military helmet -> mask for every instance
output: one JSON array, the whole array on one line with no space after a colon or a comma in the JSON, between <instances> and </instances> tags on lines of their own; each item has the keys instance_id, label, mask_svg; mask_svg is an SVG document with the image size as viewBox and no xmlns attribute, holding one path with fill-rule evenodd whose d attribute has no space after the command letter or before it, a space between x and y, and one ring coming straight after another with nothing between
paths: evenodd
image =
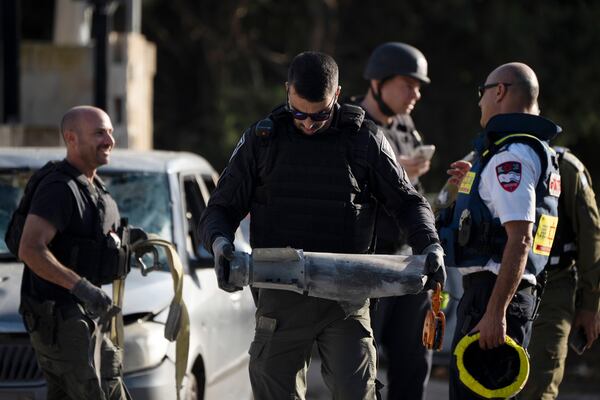
<instances>
[{"instance_id":1,"label":"military helmet","mask_svg":"<svg viewBox=\"0 0 600 400\"><path fill-rule=\"evenodd\" d=\"M505 343L498 347L486 350L481 349L478 342L480 336L478 332L472 335L464 336L457 344L454 352L460 381L470 390L479 396L488 399L514 397L524 386L529 376L529 360L526 350L508 336L505 336Z\"/></svg>"},{"instance_id":2,"label":"military helmet","mask_svg":"<svg viewBox=\"0 0 600 400\"><path fill-rule=\"evenodd\" d=\"M430 83L427 73L428 66L427 61L423 54L416 48L407 44L399 42L387 42L377 47L372 53L368 61L363 75L365 79L382 80L397 75L409 76L418 80L423 83Z\"/></svg>"}]
</instances>

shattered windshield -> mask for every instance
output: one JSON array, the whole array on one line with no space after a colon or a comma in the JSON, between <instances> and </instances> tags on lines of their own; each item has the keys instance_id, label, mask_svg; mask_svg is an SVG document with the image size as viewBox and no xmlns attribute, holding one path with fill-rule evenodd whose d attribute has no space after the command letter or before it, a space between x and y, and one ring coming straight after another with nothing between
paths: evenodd
<instances>
[{"instance_id":1,"label":"shattered windshield","mask_svg":"<svg viewBox=\"0 0 600 400\"><path fill-rule=\"evenodd\" d=\"M128 218L129 225L142 228L148 233L153 233L168 241L172 241L172 220L170 195L167 177L166 173L144 172L117 172L103 171L99 174L108 188L110 193L117 203L121 217Z\"/></svg>"},{"instance_id":2,"label":"shattered windshield","mask_svg":"<svg viewBox=\"0 0 600 400\"><path fill-rule=\"evenodd\" d=\"M167 175L162 173L130 171L116 172L102 171L101 176L118 205L121 216L127 218L130 225L140 227L149 233L155 233L168 241L172 241L172 224L171 203ZM0 170L0 256L8 256L9 254L4 238L8 223L22 196L26 184L33 171L21 169L12 169L10 170Z\"/></svg>"}]
</instances>

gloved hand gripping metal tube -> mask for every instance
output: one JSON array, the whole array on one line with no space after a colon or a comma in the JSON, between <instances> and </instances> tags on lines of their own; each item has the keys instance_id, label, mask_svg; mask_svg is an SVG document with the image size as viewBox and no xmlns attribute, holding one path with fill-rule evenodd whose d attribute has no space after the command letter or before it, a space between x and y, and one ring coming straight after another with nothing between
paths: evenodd
<instances>
[{"instance_id":1,"label":"gloved hand gripping metal tube","mask_svg":"<svg viewBox=\"0 0 600 400\"><path fill-rule=\"evenodd\" d=\"M291 248L264 248L253 250L252 255L242 252L235 252L231 261L228 283L233 286L241 287L250 285L255 288L267 288L294 291L316 297L341 301L355 301L361 299L395 296L418 293L425 289L429 277L425 266L427 255L366 255L306 252Z\"/></svg>"}]
</instances>

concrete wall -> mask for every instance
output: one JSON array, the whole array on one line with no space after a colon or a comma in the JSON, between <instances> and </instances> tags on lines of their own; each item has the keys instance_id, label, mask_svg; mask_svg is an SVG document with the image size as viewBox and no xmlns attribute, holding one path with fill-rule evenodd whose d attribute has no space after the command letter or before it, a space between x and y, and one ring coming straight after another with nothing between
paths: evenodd
<instances>
[{"instance_id":1,"label":"concrete wall","mask_svg":"<svg viewBox=\"0 0 600 400\"><path fill-rule=\"evenodd\" d=\"M8 124L4 125L0 125L0 146L12 147L27 146L58 146L63 145L63 143L58 127L46 126L38 126L18 124Z\"/></svg>"},{"instance_id":2,"label":"concrete wall","mask_svg":"<svg viewBox=\"0 0 600 400\"><path fill-rule=\"evenodd\" d=\"M147 41L142 35L135 33L124 34L110 33L110 81L108 91L108 110L115 126L115 135L118 146L139 149L151 149L153 145L153 81L156 71L156 50L155 45Z\"/></svg>"},{"instance_id":3,"label":"concrete wall","mask_svg":"<svg viewBox=\"0 0 600 400\"><path fill-rule=\"evenodd\" d=\"M21 48L21 121L24 125L43 126L58 126L61 117L66 110L76 105L91 104L93 100L93 50L91 46L59 46L44 42L23 42Z\"/></svg>"},{"instance_id":4,"label":"concrete wall","mask_svg":"<svg viewBox=\"0 0 600 400\"><path fill-rule=\"evenodd\" d=\"M15 135L7 141L14 144L8 145L60 145L62 140L58 131L58 125L64 112L75 105L93 104L93 46L60 45L44 42L23 42L21 48L21 128L4 129L2 135ZM138 33L122 34L112 33L110 37L109 62L108 113L113 121L117 146L122 148L151 149L153 145L152 137L153 129L153 81L156 63L156 50L154 45Z\"/></svg>"}]
</instances>

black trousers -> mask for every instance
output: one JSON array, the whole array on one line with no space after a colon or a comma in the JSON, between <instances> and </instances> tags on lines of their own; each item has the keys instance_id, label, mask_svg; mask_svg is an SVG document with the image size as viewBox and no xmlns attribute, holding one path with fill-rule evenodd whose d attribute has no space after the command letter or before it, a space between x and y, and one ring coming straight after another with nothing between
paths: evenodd
<instances>
[{"instance_id":1,"label":"black trousers","mask_svg":"<svg viewBox=\"0 0 600 400\"><path fill-rule=\"evenodd\" d=\"M430 306L429 292L423 292L418 294L384 298L379 299L377 306L372 312L372 325L377 345L382 347L387 360L388 400L398 400L403 399L417 400L425 398L425 388L427 384L432 364L432 352L424 347L422 343L422 332L425 315Z\"/></svg>"},{"instance_id":2,"label":"black trousers","mask_svg":"<svg viewBox=\"0 0 600 400\"><path fill-rule=\"evenodd\" d=\"M457 312L457 322L452 347L452 354L460 339L469 333L481 319L486 308L496 281L496 275L490 272L478 272L463 276L464 293L460 301ZM536 298L531 286L521 285L509 304L506 314L507 334L524 348L528 345L531 334L532 322ZM481 399L460 383L456 361L456 357L452 355L450 367L450 400Z\"/></svg>"}]
</instances>

